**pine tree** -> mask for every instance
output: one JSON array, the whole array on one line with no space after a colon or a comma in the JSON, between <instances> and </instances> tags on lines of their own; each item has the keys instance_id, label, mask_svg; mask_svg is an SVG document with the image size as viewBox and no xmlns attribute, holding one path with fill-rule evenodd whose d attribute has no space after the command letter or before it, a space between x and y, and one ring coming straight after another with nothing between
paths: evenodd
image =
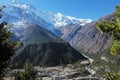
<instances>
[{"instance_id":1,"label":"pine tree","mask_svg":"<svg viewBox=\"0 0 120 80\"><path fill-rule=\"evenodd\" d=\"M31 64L29 60L27 60L24 66L24 70L23 68L24 71L18 72L15 74L15 80L37 80L37 72L34 68L32 64Z\"/></svg>"},{"instance_id":2,"label":"pine tree","mask_svg":"<svg viewBox=\"0 0 120 80\"><path fill-rule=\"evenodd\" d=\"M116 9L115 13L115 17L108 22L104 21L98 22L96 25L99 31L103 34L105 32L111 34L113 36L114 40L111 46L111 53L117 55L115 54L120 55L120 6L117 6Z\"/></svg>"},{"instance_id":3,"label":"pine tree","mask_svg":"<svg viewBox=\"0 0 120 80\"><path fill-rule=\"evenodd\" d=\"M15 41L11 41L10 39L11 39L13 35L10 30L11 26L8 25L7 22L1 22L0 25L0 80L3 78L5 69L8 65L11 57L11 55L12 57L16 48L17 44ZM4 6L0 8L0 12L2 11L3 7L4 8L6 7ZM0 13L0 19L2 16L2 14Z\"/></svg>"},{"instance_id":4,"label":"pine tree","mask_svg":"<svg viewBox=\"0 0 120 80\"><path fill-rule=\"evenodd\" d=\"M111 46L111 53L115 55L120 55L120 6L117 6L116 9L115 13L115 17L108 22L104 21L98 22L96 25L99 31L103 34L104 32L108 33L112 35L114 40ZM120 80L120 72L113 72L115 73L111 72L106 72L106 80Z\"/></svg>"}]
</instances>

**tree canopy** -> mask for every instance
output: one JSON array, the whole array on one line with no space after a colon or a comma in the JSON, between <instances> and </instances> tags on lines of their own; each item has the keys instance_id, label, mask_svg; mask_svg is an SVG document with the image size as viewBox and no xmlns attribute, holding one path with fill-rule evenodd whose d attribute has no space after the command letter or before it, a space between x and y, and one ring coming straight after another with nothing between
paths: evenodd
<instances>
[{"instance_id":1,"label":"tree canopy","mask_svg":"<svg viewBox=\"0 0 120 80\"><path fill-rule=\"evenodd\" d=\"M120 6L116 6L115 17L113 18L109 21L108 22L103 20L103 21L98 22L96 25L97 29L103 34L105 32L106 32L112 35L114 40L111 46L111 53L117 55L115 54L120 55Z\"/></svg>"},{"instance_id":2,"label":"tree canopy","mask_svg":"<svg viewBox=\"0 0 120 80\"><path fill-rule=\"evenodd\" d=\"M27 60L24 66L24 70L23 68L24 71L19 72L15 74L15 80L37 80L37 72L33 65L30 63L30 60Z\"/></svg>"},{"instance_id":3,"label":"tree canopy","mask_svg":"<svg viewBox=\"0 0 120 80\"><path fill-rule=\"evenodd\" d=\"M13 35L13 32L12 34L10 28L12 27L8 25L6 21L5 23L4 21L0 23L0 80L4 77L3 76L5 69L8 65L11 58L11 55L12 57L14 53L17 45L17 42L13 41L11 41L11 39ZM2 16L1 12L4 7L5 9L5 6L4 6L0 8L0 19Z\"/></svg>"}]
</instances>

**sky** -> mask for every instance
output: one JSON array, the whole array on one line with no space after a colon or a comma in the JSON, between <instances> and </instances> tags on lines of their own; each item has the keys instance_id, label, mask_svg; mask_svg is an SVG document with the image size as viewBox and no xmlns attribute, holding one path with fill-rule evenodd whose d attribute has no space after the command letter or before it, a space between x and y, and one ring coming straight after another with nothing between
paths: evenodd
<instances>
[{"instance_id":1,"label":"sky","mask_svg":"<svg viewBox=\"0 0 120 80\"><path fill-rule=\"evenodd\" d=\"M99 19L99 18L110 14L114 12L115 10L115 6L120 5L120 0L17 0L17 2L25 3L33 5L33 6L39 10L44 11L50 11L55 13L59 12L65 15L71 16L74 17L87 19L91 19L95 21ZM9 4L12 0L0 0L0 5L5 4Z\"/></svg>"}]
</instances>

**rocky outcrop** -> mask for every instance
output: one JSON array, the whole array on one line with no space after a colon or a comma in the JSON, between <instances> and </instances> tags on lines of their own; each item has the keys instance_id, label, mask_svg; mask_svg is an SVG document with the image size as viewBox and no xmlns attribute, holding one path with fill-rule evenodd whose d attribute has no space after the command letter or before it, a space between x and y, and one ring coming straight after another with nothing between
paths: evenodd
<instances>
[{"instance_id":1,"label":"rocky outcrop","mask_svg":"<svg viewBox=\"0 0 120 80\"><path fill-rule=\"evenodd\" d=\"M78 31L74 38L70 40L70 44L75 47L75 48L79 50L83 50L84 52L93 53L98 53L104 50L104 49L108 49L106 48L110 47L111 41L112 41L112 37L109 36L111 35L104 33L103 35L97 30L95 25L97 24L94 22L89 24L88 24Z\"/></svg>"}]
</instances>

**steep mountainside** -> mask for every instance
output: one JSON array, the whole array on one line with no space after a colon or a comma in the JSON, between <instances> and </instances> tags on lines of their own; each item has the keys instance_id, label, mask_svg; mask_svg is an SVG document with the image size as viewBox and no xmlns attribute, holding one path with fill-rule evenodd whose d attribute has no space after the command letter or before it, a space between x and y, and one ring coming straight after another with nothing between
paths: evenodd
<instances>
[{"instance_id":1,"label":"steep mountainside","mask_svg":"<svg viewBox=\"0 0 120 80\"><path fill-rule=\"evenodd\" d=\"M77 23L77 24L70 24L70 25L67 25L68 27L64 28L63 33L65 34L61 36L62 38L66 40L69 41L72 39L77 35L77 32L80 30L81 30L82 27L80 23ZM69 28L68 28L69 27Z\"/></svg>"},{"instance_id":2,"label":"steep mountainside","mask_svg":"<svg viewBox=\"0 0 120 80\"><path fill-rule=\"evenodd\" d=\"M11 63L16 64L14 63L19 63L20 60L21 62L19 66L19 67L23 67L23 66L26 61L26 60L30 59L33 64L37 66L55 66L65 64L73 63L79 60L83 60L88 58L85 58L82 54L78 52L69 45L70 44L66 42L62 39L58 37L51 32L43 28L38 25L36 25L32 23L26 22L26 21L22 23L22 27L21 25L16 25L16 27L12 29L16 34L17 36L17 38L21 39L23 42L23 46L19 48L16 52L16 53L12 58L12 59ZM21 29L17 27L25 28L23 29Z\"/></svg>"},{"instance_id":3,"label":"steep mountainside","mask_svg":"<svg viewBox=\"0 0 120 80\"><path fill-rule=\"evenodd\" d=\"M81 49L86 52L91 53L98 53L110 47L110 46L112 39L109 34L106 34L106 33L102 35L101 34L96 28L95 25L97 24L93 22L94 23L91 23L87 25L79 31L78 32L76 36L72 39L71 38L70 42L72 45L73 46L78 49Z\"/></svg>"},{"instance_id":4,"label":"steep mountainside","mask_svg":"<svg viewBox=\"0 0 120 80\"><path fill-rule=\"evenodd\" d=\"M2 20L9 22L9 23L13 23L14 26L13 27L11 30L15 33L15 35L13 39L20 40L22 40L23 44L16 52L16 53L12 58L12 63L16 63L20 61L22 62L21 65L22 66L23 66L26 60L29 59L30 59L33 64L35 65L50 66L54 66L64 64L73 63L79 60L87 59L82 54L78 52L70 46L67 42L62 39L58 37L60 32L60 30L57 30L52 23L50 23L46 21L42 18L41 17L42 12L38 11L33 7L29 5L24 4L20 4L16 3L18 4L14 4L7 6L8 7L3 10L3 16ZM46 15L45 13L44 15ZM57 34L58 36L56 36Z\"/></svg>"},{"instance_id":5,"label":"steep mountainside","mask_svg":"<svg viewBox=\"0 0 120 80\"><path fill-rule=\"evenodd\" d=\"M55 13L43 11L40 11L36 9L32 6L27 4L24 4L15 2L11 4L6 6L6 7L3 11L3 16L2 20L6 21L10 23L16 24L17 26L18 22L27 21L37 25L41 26L46 29L49 30L58 36L60 36L64 33L62 32L64 28L68 27L69 29L69 26L66 26L70 24L80 23L81 27L82 26L86 24L91 22L93 20L89 19L80 19L68 16L66 16L60 13Z\"/></svg>"},{"instance_id":6,"label":"steep mountainside","mask_svg":"<svg viewBox=\"0 0 120 80\"><path fill-rule=\"evenodd\" d=\"M25 4L15 3L16 4L7 5L5 9L4 8L2 13L3 15L2 20L7 22L11 24L11 23L15 25L14 26L15 28L17 24L18 25L20 26L16 28L18 28L22 30L24 30L24 27L21 28L20 25L21 27L23 22L24 24L25 25L29 25L24 23L25 22L30 22L32 24L38 25L48 30L49 30L57 35L60 35L61 34L59 30L55 29L53 24L47 22L42 18L41 18L40 14L37 13L41 13L40 12L36 10L33 6Z\"/></svg>"},{"instance_id":7,"label":"steep mountainside","mask_svg":"<svg viewBox=\"0 0 120 80\"><path fill-rule=\"evenodd\" d=\"M96 71L96 75L98 76L99 75L104 75L105 73L104 69L105 70L111 71L111 70L116 72L117 71L120 69L120 57L118 56L113 55L115 56L113 56L110 52L110 46L112 42L113 39L112 36L107 33L101 34L96 27L96 22L91 22L93 23L90 23L82 27L77 24L76 25L78 26L73 25L74 27L75 28L71 28L62 38L63 38L70 42L70 44L80 52L84 53L84 54L93 59L93 61L90 66L92 67L92 69ZM103 17L102 18L97 21L99 21L103 20L108 21L112 18L114 18L114 14L115 16L114 12L113 14ZM96 69L97 68L99 69Z\"/></svg>"},{"instance_id":8,"label":"steep mountainside","mask_svg":"<svg viewBox=\"0 0 120 80\"><path fill-rule=\"evenodd\" d=\"M21 62L19 66L19 67L23 67L23 66L26 61L26 60L30 59L30 60L34 65L39 66L55 66L65 64L73 63L79 60L81 60L88 59L86 58L80 53L74 49L69 45L70 44L66 42L60 38L55 35L51 32L37 25L34 25L28 22L23 22L26 24L30 24L28 25L24 25L23 23L22 27L26 28L23 30L22 28L22 31L18 29L19 25L18 25L15 27L17 28L11 29L14 31L14 29L19 31L16 32L14 33L19 34L17 38L22 39L23 41L23 46L19 48L16 52L16 53L12 58L12 59L11 63L16 64L14 63L19 63L19 61ZM20 32L20 33L16 33L18 32Z\"/></svg>"},{"instance_id":9,"label":"steep mountainside","mask_svg":"<svg viewBox=\"0 0 120 80\"><path fill-rule=\"evenodd\" d=\"M77 24L75 23L80 23L81 27L82 26L88 23L92 22L92 20L90 19L81 19L69 16L64 15L60 13L44 12L41 14L44 16L41 16L44 20L54 25L54 27L62 32L63 29L67 27L68 28L70 27L66 25L68 25ZM47 17L42 17L45 16ZM46 15L46 13L47 13L47 14Z\"/></svg>"},{"instance_id":10,"label":"steep mountainside","mask_svg":"<svg viewBox=\"0 0 120 80\"><path fill-rule=\"evenodd\" d=\"M13 33L14 31L17 36L17 38L21 39L22 40L24 44L34 44L46 42L63 42L61 41L65 42L64 41L48 30L45 29L38 25L25 21L21 22L19 22L14 25L16 26L12 29ZM20 24L20 25L17 24L21 23ZM25 29L20 29L23 28Z\"/></svg>"},{"instance_id":11,"label":"steep mountainside","mask_svg":"<svg viewBox=\"0 0 120 80\"><path fill-rule=\"evenodd\" d=\"M112 41L112 37L108 34L104 33L103 35L100 33L96 27L96 22L91 22L93 23L89 23L82 27L78 26L73 28L70 28L72 29L67 32L69 33L67 33L61 38L65 39L70 42L70 44L78 50L81 51L88 53L97 53L101 52L110 47L111 41ZM114 14L110 15L104 17L97 21L105 20L108 21L113 17L114 17Z\"/></svg>"},{"instance_id":12,"label":"steep mountainside","mask_svg":"<svg viewBox=\"0 0 120 80\"><path fill-rule=\"evenodd\" d=\"M86 58L81 54L70 46L69 43L63 42L65 43L49 42L48 43L34 44L29 45L25 47L23 51L21 53L14 57L12 63L14 63L14 64L19 62L20 63L19 67L22 67L28 58L35 66L52 66L65 65L71 63L73 63L79 60L87 60L87 58Z\"/></svg>"}]
</instances>

